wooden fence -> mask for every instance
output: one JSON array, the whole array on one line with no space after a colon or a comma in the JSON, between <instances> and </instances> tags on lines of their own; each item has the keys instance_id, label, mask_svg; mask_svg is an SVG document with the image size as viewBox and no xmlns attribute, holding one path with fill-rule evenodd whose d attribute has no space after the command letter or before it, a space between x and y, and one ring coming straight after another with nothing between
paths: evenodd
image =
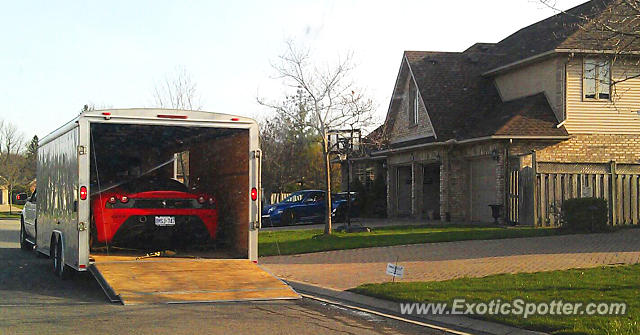
<instances>
[{"instance_id":1,"label":"wooden fence","mask_svg":"<svg viewBox=\"0 0 640 335\"><path fill-rule=\"evenodd\" d=\"M609 224L616 225L637 225L640 221L640 164L617 164L613 161L609 163L559 163L537 162L533 160L533 173L535 177L532 189L534 202L533 207L533 221L536 226L559 226L562 203L565 199L585 197L594 197L603 198L608 202L609 218Z\"/></svg>"}]
</instances>

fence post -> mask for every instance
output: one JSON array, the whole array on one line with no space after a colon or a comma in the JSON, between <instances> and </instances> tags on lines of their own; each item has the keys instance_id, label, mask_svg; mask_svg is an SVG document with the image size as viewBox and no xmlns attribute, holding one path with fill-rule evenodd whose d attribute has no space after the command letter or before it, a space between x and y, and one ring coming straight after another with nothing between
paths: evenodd
<instances>
[{"instance_id":1,"label":"fence post","mask_svg":"<svg viewBox=\"0 0 640 335\"><path fill-rule=\"evenodd\" d=\"M537 168L536 151L532 149L532 189L533 197L532 195L533 207L533 221L534 227L538 227L538 204L537 206L538 200L537 177Z\"/></svg>"},{"instance_id":2,"label":"fence post","mask_svg":"<svg viewBox=\"0 0 640 335\"><path fill-rule=\"evenodd\" d=\"M619 200L617 196L617 182L616 161L611 159L610 164L610 172L611 176L610 181L610 192L611 192L609 208L611 220L611 226L615 225L617 221L617 203Z\"/></svg>"}]
</instances>

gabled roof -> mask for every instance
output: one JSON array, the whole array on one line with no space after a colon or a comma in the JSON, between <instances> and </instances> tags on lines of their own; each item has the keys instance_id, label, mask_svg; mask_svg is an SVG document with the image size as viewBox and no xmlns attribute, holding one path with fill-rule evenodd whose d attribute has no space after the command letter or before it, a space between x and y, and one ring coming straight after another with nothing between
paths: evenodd
<instances>
[{"instance_id":1,"label":"gabled roof","mask_svg":"<svg viewBox=\"0 0 640 335\"><path fill-rule=\"evenodd\" d=\"M450 139L466 139L485 136L567 136L564 127L557 128L558 121L544 94L538 94L508 102L502 102L491 77L487 74L525 60L556 52L592 51L597 49L601 51L614 51L621 44L632 50L640 50L640 39L628 39L624 37L612 38L611 29L604 29L596 23L609 18L614 30L627 26L631 23L623 18L631 11L624 0L593 0L519 30L497 43L477 43L462 52L405 51L404 56L417 85L438 139L430 138L411 140L421 142L446 141ZM394 117L387 116L387 123L394 122ZM608 43L602 43L603 37Z\"/></svg>"},{"instance_id":2,"label":"gabled roof","mask_svg":"<svg viewBox=\"0 0 640 335\"><path fill-rule=\"evenodd\" d=\"M566 136L568 132L562 127L557 129L558 122L544 94L539 94L507 102L502 102L491 78L482 77L481 73L487 68L493 66L499 61L500 57L489 52L464 52L460 53L407 51L405 55L427 108L433 126L440 142L452 139L464 139L495 135L546 136Z\"/></svg>"},{"instance_id":3,"label":"gabled roof","mask_svg":"<svg viewBox=\"0 0 640 335\"><path fill-rule=\"evenodd\" d=\"M531 58L554 52L584 51L619 52L633 50L640 51L640 39L635 36L627 36L619 31L633 31L640 27L640 22L637 10L631 9L625 0L592 0L521 29L495 44L493 52L502 56L495 67L502 67Z\"/></svg>"}]
</instances>

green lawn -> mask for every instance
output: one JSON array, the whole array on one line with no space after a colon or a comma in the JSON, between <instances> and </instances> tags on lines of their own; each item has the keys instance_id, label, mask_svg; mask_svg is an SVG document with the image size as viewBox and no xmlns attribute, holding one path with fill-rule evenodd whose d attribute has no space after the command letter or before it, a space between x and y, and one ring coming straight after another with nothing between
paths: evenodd
<instances>
[{"instance_id":1,"label":"green lawn","mask_svg":"<svg viewBox=\"0 0 640 335\"><path fill-rule=\"evenodd\" d=\"M288 231L261 231L259 238L259 256L281 255L307 253L323 251L397 245L468 240L493 239L555 235L559 233L558 229L522 227L513 227L507 228L491 226L465 225L446 225L442 226L408 226L380 227L371 232L355 233L335 233L329 236L323 236L320 229Z\"/></svg>"},{"instance_id":2,"label":"green lawn","mask_svg":"<svg viewBox=\"0 0 640 335\"><path fill-rule=\"evenodd\" d=\"M366 284L352 290L355 292L394 301L437 302L446 302L451 306L453 299L462 298L468 301L487 302L493 299L499 299L503 302L519 298L529 302L550 302L554 300L577 302L624 302L628 304L626 316L588 316L584 315L568 316L547 315L543 316L531 316L525 319L520 316L503 316L487 315L482 318L532 330L547 332L553 334L621 334L636 335L640 334L640 265L631 265L562 271L542 272L530 274L510 274L489 276L482 278L468 278L437 282Z\"/></svg>"},{"instance_id":3,"label":"green lawn","mask_svg":"<svg viewBox=\"0 0 640 335\"><path fill-rule=\"evenodd\" d=\"M0 212L0 219L15 218L19 218L23 207L23 205L12 205L12 212L13 213L9 214L9 211L6 211Z\"/></svg>"}]
</instances>

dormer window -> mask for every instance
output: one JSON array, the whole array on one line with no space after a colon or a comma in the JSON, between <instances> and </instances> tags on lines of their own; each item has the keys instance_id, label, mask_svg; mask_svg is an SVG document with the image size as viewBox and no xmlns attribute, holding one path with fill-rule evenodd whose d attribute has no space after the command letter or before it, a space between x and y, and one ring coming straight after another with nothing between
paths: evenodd
<instances>
[{"instance_id":1,"label":"dormer window","mask_svg":"<svg viewBox=\"0 0 640 335\"><path fill-rule=\"evenodd\" d=\"M583 96L585 100L610 100L610 63L605 60L594 58L585 58L583 61Z\"/></svg>"},{"instance_id":2,"label":"dormer window","mask_svg":"<svg viewBox=\"0 0 640 335\"><path fill-rule=\"evenodd\" d=\"M411 126L417 124L419 120L418 115L418 96L417 89L414 83L412 81L409 85L409 93L408 100L409 98L408 110L410 122Z\"/></svg>"}]
</instances>

